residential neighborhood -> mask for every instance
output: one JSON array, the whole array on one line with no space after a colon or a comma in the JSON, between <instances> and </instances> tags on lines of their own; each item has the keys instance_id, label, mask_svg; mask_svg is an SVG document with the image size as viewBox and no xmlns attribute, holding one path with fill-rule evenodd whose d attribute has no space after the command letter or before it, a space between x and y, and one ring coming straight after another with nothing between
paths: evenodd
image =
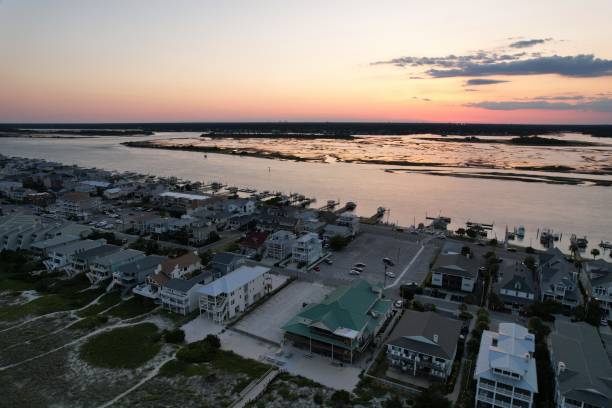
<instances>
[{"instance_id":1,"label":"residential neighborhood","mask_svg":"<svg viewBox=\"0 0 612 408\"><path fill-rule=\"evenodd\" d=\"M50 339L73 325L84 325L76 332L43 347L40 353L7 339L6 347L24 347L24 360L9 352L1 358L0 374L45 358L74 345L81 357L90 339L137 324L149 324L164 337L175 331L182 340L162 346L155 370L165 370L183 354L220 341L220 349L260 369L257 376L217 370L238 391L220 407L239 403L253 386L277 382L300 378L320 384L332 393L347 392L357 406L385 406L387 400L412 401L431 392L457 407L560 407L612 407L612 334L608 325L612 300L612 263L555 248L544 250L515 246L507 239L471 238L447 228L448 223L436 219L429 225L402 227L380 222L380 217L358 217L354 203L335 209L339 205L307 206L298 195L255 191L126 173L122 174L41 161L0 156L0 266L0 330L29 338L20 328L48 321ZM196 357L186 357L184 370L204 370ZM363 395L376 392L379 397L365 401ZM144 351L141 338L134 355Z\"/></svg>"}]
</instances>

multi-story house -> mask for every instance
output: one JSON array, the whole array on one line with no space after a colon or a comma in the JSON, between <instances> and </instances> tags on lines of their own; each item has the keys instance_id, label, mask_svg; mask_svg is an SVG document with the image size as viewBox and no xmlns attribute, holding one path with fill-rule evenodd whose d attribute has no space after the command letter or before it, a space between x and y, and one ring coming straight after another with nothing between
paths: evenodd
<instances>
[{"instance_id":1,"label":"multi-story house","mask_svg":"<svg viewBox=\"0 0 612 408\"><path fill-rule=\"evenodd\" d=\"M198 308L199 295L198 291L203 287L202 285L205 281L205 274L203 273L188 279L178 279L176 278L170 279L161 286L160 297L163 308L172 312L186 315Z\"/></svg>"},{"instance_id":2,"label":"multi-story house","mask_svg":"<svg viewBox=\"0 0 612 408\"><path fill-rule=\"evenodd\" d=\"M379 333L391 314L392 305L390 300L382 298L382 287L374 286L364 280L358 279L349 286L341 286L319 303L306 305L301 311L282 327L285 333L285 338L296 346L331 357L332 360L338 360L351 363L363 353Z\"/></svg>"},{"instance_id":3,"label":"multi-story house","mask_svg":"<svg viewBox=\"0 0 612 408\"><path fill-rule=\"evenodd\" d=\"M550 336L550 352L555 378L555 400L557 408L612 408L612 365L601 338L596 328L584 322L573 322L556 320L555 325L555 330Z\"/></svg>"},{"instance_id":4,"label":"multi-story house","mask_svg":"<svg viewBox=\"0 0 612 408\"><path fill-rule=\"evenodd\" d=\"M106 244L101 246L94 248L75 254L71 258L70 263L65 266L64 269L68 276L74 276L80 273L89 273L91 264L93 264L97 259L120 251L121 247L114 245Z\"/></svg>"},{"instance_id":5,"label":"multi-story house","mask_svg":"<svg viewBox=\"0 0 612 408\"><path fill-rule=\"evenodd\" d=\"M91 213L95 212L100 208L101 200L99 197L91 197L88 193L70 192L62 195L56 202L57 207L60 214L68 218L87 219Z\"/></svg>"},{"instance_id":6,"label":"multi-story house","mask_svg":"<svg viewBox=\"0 0 612 408\"><path fill-rule=\"evenodd\" d=\"M107 279L111 278L113 273L116 272L119 267L126 264L145 257L143 252L131 249L123 249L119 251L102 257L97 258L90 263L90 271L86 274L90 281L95 284Z\"/></svg>"},{"instance_id":7,"label":"multi-story house","mask_svg":"<svg viewBox=\"0 0 612 408\"><path fill-rule=\"evenodd\" d=\"M573 262L569 261L563 253L557 248L552 248L540 256L540 264L538 268L540 279L541 300L545 300L549 299L554 300L569 308L574 308L582 303L582 295L580 292L578 284L578 271Z\"/></svg>"},{"instance_id":8,"label":"multi-story house","mask_svg":"<svg viewBox=\"0 0 612 408\"><path fill-rule=\"evenodd\" d=\"M200 314L205 316L217 323L222 324L227 321L232 319L245 310L251 305L264 296L271 288L271 282L270 269L262 266L242 266L237 269L222 277L213 281L198 289Z\"/></svg>"},{"instance_id":9,"label":"multi-story house","mask_svg":"<svg viewBox=\"0 0 612 408\"><path fill-rule=\"evenodd\" d=\"M538 391L536 364L533 354L535 349L535 336L524 327L514 323L500 323L498 332L485 330L482 334L479 352L474 373L474 378L477 382L475 408L529 408L533 406L534 396Z\"/></svg>"},{"instance_id":10,"label":"multi-story house","mask_svg":"<svg viewBox=\"0 0 612 408\"><path fill-rule=\"evenodd\" d=\"M210 269L211 269L213 278L216 279L221 277L235 270L239 267L245 264L245 257L241 255L233 253L227 252L221 252L213 255L211 262Z\"/></svg>"},{"instance_id":11,"label":"multi-story house","mask_svg":"<svg viewBox=\"0 0 612 408\"><path fill-rule=\"evenodd\" d=\"M478 262L470 257L459 254L451 254L447 255L439 255L432 268L432 278L431 285L455 291L473 292L475 284L478 278L479 268Z\"/></svg>"},{"instance_id":12,"label":"multi-story house","mask_svg":"<svg viewBox=\"0 0 612 408\"><path fill-rule=\"evenodd\" d=\"M269 235L265 243L265 256L279 261L283 260L291 256L294 243L296 239L296 235L291 232L283 230L279 230Z\"/></svg>"},{"instance_id":13,"label":"multi-story house","mask_svg":"<svg viewBox=\"0 0 612 408\"><path fill-rule=\"evenodd\" d=\"M612 263L607 262L602 259L586 262L585 261L580 278L587 295L598 301L600 307L604 313L603 318L612 319Z\"/></svg>"},{"instance_id":14,"label":"multi-story house","mask_svg":"<svg viewBox=\"0 0 612 408\"><path fill-rule=\"evenodd\" d=\"M79 240L55 246L47 250L48 259L44 260L43 263L48 271L51 272L63 268L71 263L73 257L88 250L102 246L106 244L106 239L100 239L98 240Z\"/></svg>"},{"instance_id":15,"label":"multi-story house","mask_svg":"<svg viewBox=\"0 0 612 408\"><path fill-rule=\"evenodd\" d=\"M341 214L338 218L336 223L340 226L345 226L349 228L352 236L358 235L359 229L359 224L360 226L359 217L355 213L347 211Z\"/></svg>"},{"instance_id":16,"label":"multi-story house","mask_svg":"<svg viewBox=\"0 0 612 408\"><path fill-rule=\"evenodd\" d=\"M176 258L170 258L164 261L161 265L160 272L171 278L182 278L187 275L199 270L202 269L201 259L195 252L190 252Z\"/></svg>"},{"instance_id":17,"label":"multi-story house","mask_svg":"<svg viewBox=\"0 0 612 408\"><path fill-rule=\"evenodd\" d=\"M114 273L113 271L113 279L115 284L127 289L133 288L135 286L144 283L148 276L159 271L161 264L168 258L164 256L154 255L149 255L118 267Z\"/></svg>"},{"instance_id":18,"label":"multi-story house","mask_svg":"<svg viewBox=\"0 0 612 408\"><path fill-rule=\"evenodd\" d=\"M534 302L537 297L536 292L533 272L520 261L507 259L500 264L500 268L498 272L498 281L494 284L493 289L503 303L506 309L517 312L524 307Z\"/></svg>"},{"instance_id":19,"label":"multi-story house","mask_svg":"<svg viewBox=\"0 0 612 408\"><path fill-rule=\"evenodd\" d=\"M420 376L440 380L444 380L451 374L453 362L455 358L462 325L460 321L448 318L432 312L405 311L403 315L389 336L387 344L387 358L391 367L399 369L405 373L415 376Z\"/></svg>"},{"instance_id":20,"label":"multi-story house","mask_svg":"<svg viewBox=\"0 0 612 408\"><path fill-rule=\"evenodd\" d=\"M322 242L318 235L313 233L308 233L296 239L292 249L292 262L299 264L309 265L322 257Z\"/></svg>"}]
</instances>

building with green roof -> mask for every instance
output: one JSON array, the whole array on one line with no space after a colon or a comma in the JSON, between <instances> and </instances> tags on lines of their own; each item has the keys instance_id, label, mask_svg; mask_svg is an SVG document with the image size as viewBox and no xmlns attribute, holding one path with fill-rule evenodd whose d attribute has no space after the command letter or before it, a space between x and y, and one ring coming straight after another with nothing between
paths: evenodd
<instances>
[{"instance_id":1,"label":"building with green roof","mask_svg":"<svg viewBox=\"0 0 612 408\"><path fill-rule=\"evenodd\" d=\"M311 352L327 355L334 359L352 363L365 349L379 332L391 314L392 302L382 298L382 287L370 285L366 280L357 280L349 286L340 287L330 294L321 303L304 306L303 310L282 327L285 332L285 338L293 343L298 347L308 348Z\"/></svg>"}]
</instances>

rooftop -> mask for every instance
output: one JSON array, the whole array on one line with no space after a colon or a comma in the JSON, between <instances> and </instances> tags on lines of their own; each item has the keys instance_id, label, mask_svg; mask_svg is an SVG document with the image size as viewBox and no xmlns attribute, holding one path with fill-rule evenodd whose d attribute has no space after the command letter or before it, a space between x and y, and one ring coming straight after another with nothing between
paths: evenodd
<instances>
[{"instance_id":1,"label":"rooftop","mask_svg":"<svg viewBox=\"0 0 612 408\"><path fill-rule=\"evenodd\" d=\"M460 321L442 316L433 312L421 312L406 310L394 329L389 336L390 339L389 344L412 350L430 355L447 359L452 359L454 356L462 325Z\"/></svg>"},{"instance_id":2,"label":"rooftop","mask_svg":"<svg viewBox=\"0 0 612 408\"><path fill-rule=\"evenodd\" d=\"M561 394L568 398L586 402L594 406L607 407L612 407L612 366L596 328L583 322L570 322L557 320L555 324L556 331L551 334L551 356L558 374L557 382ZM559 370L559 363L565 364L565 370Z\"/></svg>"},{"instance_id":3,"label":"rooftop","mask_svg":"<svg viewBox=\"0 0 612 408\"><path fill-rule=\"evenodd\" d=\"M486 330L483 332L475 371L474 378L484 378L509 384L537 393L538 389L535 359L532 356L535 349L535 336L528 332L526 328L514 323L500 323L498 333ZM495 373L494 370L502 370L517 375L517 378L504 376Z\"/></svg>"},{"instance_id":4,"label":"rooftop","mask_svg":"<svg viewBox=\"0 0 612 408\"><path fill-rule=\"evenodd\" d=\"M202 295L217 296L224 293L229 293L246 284L252 281L258 277L270 271L270 269L262 266L242 266L237 269L222 277L202 287L197 291Z\"/></svg>"}]
</instances>

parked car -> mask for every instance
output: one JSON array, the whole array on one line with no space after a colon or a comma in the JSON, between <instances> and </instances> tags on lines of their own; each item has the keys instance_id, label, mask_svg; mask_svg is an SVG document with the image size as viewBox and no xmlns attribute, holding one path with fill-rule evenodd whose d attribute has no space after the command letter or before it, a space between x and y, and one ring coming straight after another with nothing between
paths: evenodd
<instances>
[{"instance_id":1,"label":"parked car","mask_svg":"<svg viewBox=\"0 0 612 408\"><path fill-rule=\"evenodd\" d=\"M394 307L400 309L403 307L403 301L401 300L396 300L394 303Z\"/></svg>"},{"instance_id":2,"label":"parked car","mask_svg":"<svg viewBox=\"0 0 612 408\"><path fill-rule=\"evenodd\" d=\"M386 273L386 277L387 276L391 278L395 278L396 275L394 275L396 274L390 271L387 271Z\"/></svg>"},{"instance_id":3,"label":"parked car","mask_svg":"<svg viewBox=\"0 0 612 408\"><path fill-rule=\"evenodd\" d=\"M333 264L333 260L332 260L328 258L324 260L325 263L329 265L332 265Z\"/></svg>"},{"instance_id":4,"label":"parked car","mask_svg":"<svg viewBox=\"0 0 612 408\"><path fill-rule=\"evenodd\" d=\"M314 270L318 272L319 270L320 272L320 267L319 266L315 266L314 269Z\"/></svg>"},{"instance_id":5,"label":"parked car","mask_svg":"<svg viewBox=\"0 0 612 408\"><path fill-rule=\"evenodd\" d=\"M366 264L362 263L358 263L354 264L354 267L362 268L362 269L366 267Z\"/></svg>"},{"instance_id":6,"label":"parked car","mask_svg":"<svg viewBox=\"0 0 612 408\"><path fill-rule=\"evenodd\" d=\"M357 270L353 269L348 273L351 275L360 275L361 272Z\"/></svg>"},{"instance_id":7,"label":"parked car","mask_svg":"<svg viewBox=\"0 0 612 408\"><path fill-rule=\"evenodd\" d=\"M383 257L383 262L390 266L394 266L395 265L393 261L390 258L386 257L384 259Z\"/></svg>"}]
</instances>

